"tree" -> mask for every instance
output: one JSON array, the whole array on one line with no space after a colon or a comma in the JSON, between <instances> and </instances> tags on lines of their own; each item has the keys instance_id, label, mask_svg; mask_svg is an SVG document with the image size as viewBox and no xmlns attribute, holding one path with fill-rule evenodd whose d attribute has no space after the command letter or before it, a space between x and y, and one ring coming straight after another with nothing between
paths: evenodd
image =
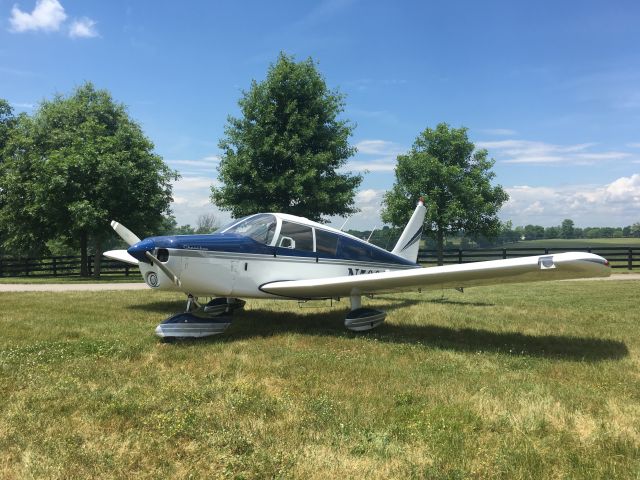
<instances>
[{"instance_id":1,"label":"tree","mask_svg":"<svg viewBox=\"0 0 640 480\"><path fill-rule=\"evenodd\" d=\"M212 213L208 213L199 215L197 222L197 226L194 233L201 234L206 234L211 233L219 227L218 222L216 216Z\"/></svg>"},{"instance_id":2,"label":"tree","mask_svg":"<svg viewBox=\"0 0 640 480\"><path fill-rule=\"evenodd\" d=\"M553 226L549 227L544 228L544 238L547 239L556 239L560 237L561 231L561 227L557 226Z\"/></svg>"},{"instance_id":3,"label":"tree","mask_svg":"<svg viewBox=\"0 0 640 480\"><path fill-rule=\"evenodd\" d=\"M574 238L575 231L574 224L573 220L569 219L564 219L560 227L560 234L561 238L566 239L570 239Z\"/></svg>"},{"instance_id":4,"label":"tree","mask_svg":"<svg viewBox=\"0 0 640 480\"><path fill-rule=\"evenodd\" d=\"M254 80L249 91L244 91L238 103L242 114L240 118L229 117L225 130L225 137L218 142L223 153L218 169L218 178L223 186L212 188L212 201L221 209L231 211L234 218L262 211L280 211L303 216L319 221L326 215L345 215L357 212L354 202L355 191L362 181L362 176L337 172L356 151L348 142L354 127L346 120L338 120L338 115L344 111L344 96L337 91L330 91L312 59L296 63L293 58L281 53L276 63L270 66L265 80L259 83Z\"/></svg>"},{"instance_id":5,"label":"tree","mask_svg":"<svg viewBox=\"0 0 640 480\"><path fill-rule=\"evenodd\" d=\"M128 116L124 105L114 102L107 90L96 90L91 83L85 83L67 97L56 95L53 100L43 102L31 118L21 118L18 129L20 133L9 147L11 151L4 164L3 173L0 177L0 225L7 234L7 242L36 241L60 237L68 244L80 247L82 259L82 274L87 276L86 263L89 242L93 243L96 259L96 275L100 274L100 264L103 242L113 234L109 224L110 219L116 219L140 235L153 231L163 223L163 213L169 213L172 189L171 182L178 177L153 150L153 144L144 135L139 125ZM20 224L21 228L12 230L11 224Z\"/></svg>"},{"instance_id":6,"label":"tree","mask_svg":"<svg viewBox=\"0 0 640 480\"><path fill-rule=\"evenodd\" d=\"M15 128L17 120L13 114L13 110L10 104L5 100L0 98L0 164L4 157L4 151L14 128Z\"/></svg>"},{"instance_id":7,"label":"tree","mask_svg":"<svg viewBox=\"0 0 640 480\"><path fill-rule=\"evenodd\" d=\"M443 246L445 236L463 230L470 235L480 235L492 239L500 232L500 222L497 216L498 210L508 198L507 193L499 186L490 185L495 174L490 170L495 161L487 158L488 152L483 149L474 151L474 144L468 140L466 128L451 128L445 123L439 123L435 129L428 128L421 132L409 152L398 156L395 171L396 180L391 190L386 193L383 200L382 220L397 226L404 225L412 214L418 197L424 196L427 211L425 219L428 234L436 239L438 254L438 265L443 263Z\"/></svg>"}]
</instances>

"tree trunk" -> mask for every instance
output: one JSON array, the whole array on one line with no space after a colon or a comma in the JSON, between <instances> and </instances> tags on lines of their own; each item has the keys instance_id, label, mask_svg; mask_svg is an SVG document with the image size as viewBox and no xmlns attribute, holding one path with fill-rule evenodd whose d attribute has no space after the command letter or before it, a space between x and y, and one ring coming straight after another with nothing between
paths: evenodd
<instances>
[{"instance_id":1,"label":"tree trunk","mask_svg":"<svg viewBox=\"0 0 640 480\"><path fill-rule=\"evenodd\" d=\"M443 253L444 235L442 227L438 226L437 227L437 262L438 266L444 265L443 264Z\"/></svg>"},{"instance_id":2,"label":"tree trunk","mask_svg":"<svg viewBox=\"0 0 640 480\"><path fill-rule=\"evenodd\" d=\"M81 264L80 269L80 277L88 277L88 270L87 239L87 233L83 231L80 235Z\"/></svg>"},{"instance_id":3,"label":"tree trunk","mask_svg":"<svg viewBox=\"0 0 640 480\"><path fill-rule=\"evenodd\" d=\"M94 276L99 278L101 274L101 266L102 248L101 241L98 237L95 242L95 252L93 266L94 264Z\"/></svg>"}]
</instances>

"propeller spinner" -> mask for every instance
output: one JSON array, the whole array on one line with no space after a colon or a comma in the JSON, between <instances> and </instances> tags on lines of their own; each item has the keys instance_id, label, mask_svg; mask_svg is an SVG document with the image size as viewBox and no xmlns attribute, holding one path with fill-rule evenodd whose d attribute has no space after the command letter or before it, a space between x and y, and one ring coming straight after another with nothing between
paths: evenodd
<instances>
[{"instance_id":1,"label":"propeller spinner","mask_svg":"<svg viewBox=\"0 0 640 480\"><path fill-rule=\"evenodd\" d=\"M131 247L141 242L140 238L123 225L116 221L112 221L111 225L115 232ZM155 257L150 251L145 249L144 252L145 257L153 264L157 265L160 270L177 286L180 287L182 282L180 280L173 271ZM153 244L151 244L151 248L153 248Z\"/></svg>"}]
</instances>

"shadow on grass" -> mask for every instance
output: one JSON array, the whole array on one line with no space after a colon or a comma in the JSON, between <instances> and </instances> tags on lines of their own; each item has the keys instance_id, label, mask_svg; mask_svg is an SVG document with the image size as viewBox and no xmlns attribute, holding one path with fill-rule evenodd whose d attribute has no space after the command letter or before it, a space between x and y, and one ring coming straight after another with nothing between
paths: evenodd
<instances>
[{"instance_id":1,"label":"shadow on grass","mask_svg":"<svg viewBox=\"0 0 640 480\"><path fill-rule=\"evenodd\" d=\"M231 326L223 335L194 340L183 341L176 344L187 346L194 343L219 342L231 342L255 338L266 338L283 334L296 334L323 337L350 338L363 337L374 338L378 341L399 344L417 344L429 348L475 353L498 353L507 355L552 358L573 361L587 361L591 362L620 359L628 356L629 352L625 343L616 340L558 335L532 335L515 332L498 332L482 329L468 328L460 329L431 325L403 325L385 324L370 332L357 333L346 330L343 323L346 309L338 308L332 310L326 309L318 312L278 311L259 309L236 312ZM377 305L387 311L397 308L401 308L416 303L411 300L403 300L385 306ZM156 307L167 306L174 307L176 302L159 302Z\"/></svg>"}]
</instances>

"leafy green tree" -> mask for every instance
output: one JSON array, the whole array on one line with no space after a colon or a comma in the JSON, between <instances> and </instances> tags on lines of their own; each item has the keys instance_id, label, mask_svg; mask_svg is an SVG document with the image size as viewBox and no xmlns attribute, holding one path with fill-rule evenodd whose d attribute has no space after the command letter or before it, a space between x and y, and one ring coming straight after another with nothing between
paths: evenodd
<instances>
[{"instance_id":1,"label":"leafy green tree","mask_svg":"<svg viewBox=\"0 0 640 480\"><path fill-rule=\"evenodd\" d=\"M544 228L544 238L547 239L556 239L560 237L561 231L561 227L557 226L553 226L549 227Z\"/></svg>"},{"instance_id":2,"label":"leafy green tree","mask_svg":"<svg viewBox=\"0 0 640 480\"><path fill-rule=\"evenodd\" d=\"M572 219L564 219L560 227L560 234L561 238L566 239L570 239L574 238L575 230L575 225Z\"/></svg>"},{"instance_id":3,"label":"leafy green tree","mask_svg":"<svg viewBox=\"0 0 640 480\"><path fill-rule=\"evenodd\" d=\"M13 110L8 101L0 98L0 164L4 156L4 151L10 136L16 125L17 120L13 113Z\"/></svg>"},{"instance_id":4,"label":"leafy green tree","mask_svg":"<svg viewBox=\"0 0 640 480\"><path fill-rule=\"evenodd\" d=\"M391 190L386 193L383 200L382 220L397 226L405 224L414 210L417 199L423 195L427 211L425 220L427 234L435 239L438 253L438 264L442 264L444 240L446 236L463 230L469 235L493 238L500 232L500 222L496 214L508 197L502 186L492 186L491 181L495 175L491 170L494 161L488 158L488 152L483 149L474 151L475 146L468 138L466 128L451 128L445 123L439 123L435 129L428 128L421 132L409 152L398 156L395 171L396 180Z\"/></svg>"},{"instance_id":5,"label":"leafy green tree","mask_svg":"<svg viewBox=\"0 0 640 480\"><path fill-rule=\"evenodd\" d=\"M235 218L262 211L280 211L307 217L318 221L327 215L347 215L357 211L354 202L355 193L362 180L362 176L337 172L356 151L348 142L354 127L347 121L337 119L344 109L344 96L337 91L329 89L312 59L296 63L293 58L281 53L276 63L270 66L265 81L259 82L253 81L249 90L243 93L239 102L241 118L229 117L225 130L225 137L218 142L223 153L218 169L218 178L223 186L212 188L212 200L219 208L230 211Z\"/></svg>"},{"instance_id":6,"label":"leafy green tree","mask_svg":"<svg viewBox=\"0 0 640 480\"><path fill-rule=\"evenodd\" d=\"M0 176L0 227L6 232L8 243L26 242L30 244L60 236L67 244L80 247L82 259L82 274L87 275L86 264L89 242L93 244L96 257L96 275L100 274L100 262L104 241L113 235L109 224L111 219L119 220L141 236L161 226L164 212L168 214L172 190L171 181L178 177L153 150L153 144L144 135L139 125L129 117L124 105L115 102L106 90L96 90L91 83L85 83L68 96L56 95L53 100L43 102L32 118L23 118ZM21 226L17 229L11 226L16 224Z\"/></svg>"}]
</instances>

